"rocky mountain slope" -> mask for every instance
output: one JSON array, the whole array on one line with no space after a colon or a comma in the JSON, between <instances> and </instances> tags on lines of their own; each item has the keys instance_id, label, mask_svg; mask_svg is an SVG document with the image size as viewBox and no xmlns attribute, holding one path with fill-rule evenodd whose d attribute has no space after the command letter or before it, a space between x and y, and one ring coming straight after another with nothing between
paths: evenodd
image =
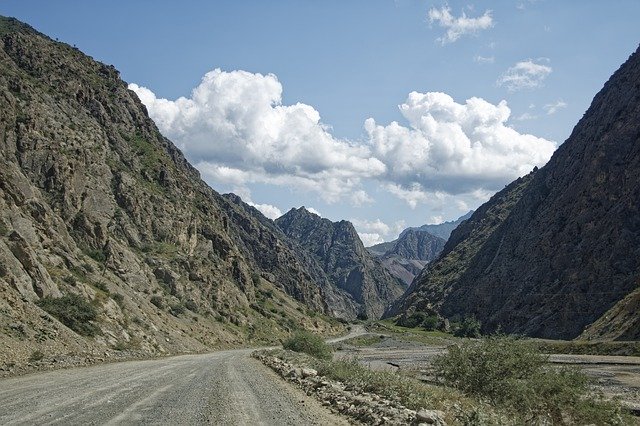
<instances>
[{"instance_id":1,"label":"rocky mountain slope","mask_svg":"<svg viewBox=\"0 0 640 426\"><path fill-rule=\"evenodd\" d=\"M499 327L505 332L550 338L574 338L582 335L592 338L639 339L637 302L640 278L640 120L640 48L614 74L597 95L569 138L555 153L548 164L526 179L528 183L513 183L476 212L466 224L454 232L440 258L417 278L405 298L395 308L395 312L405 309L434 309L445 317L476 316L482 323L485 331L495 330ZM497 196L513 199L515 204L492 220L481 214L499 206ZM456 256L467 259L462 263L456 262ZM474 251L465 254L470 246Z\"/></svg>"},{"instance_id":2,"label":"rocky mountain slope","mask_svg":"<svg viewBox=\"0 0 640 426\"><path fill-rule=\"evenodd\" d=\"M128 90L115 68L96 62L76 49L54 41L14 19L0 17L0 347L0 368L11 368L37 353L39 358L61 353L82 358L124 349L148 353L188 352L254 340L273 340L300 326L325 330L332 327L320 314L329 312L322 291L323 272L309 270L307 259L269 220L240 201L223 197L208 187L178 149L159 132L135 94Z\"/></svg>"},{"instance_id":3,"label":"rocky mountain slope","mask_svg":"<svg viewBox=\"0 0 640 426\"><path fill-rule=\"evenodd\" d=\"M397 299L405 291L402 283L391 275L382 266L364 247L353 225L349 221L332 222L302 208L291 210L275 221L285 234L296 241L312 254L328 276L330 282L343 294L347 293L358 316L370 318L379 318L390 303Z\"/></svg>"},{"instance_id":4,"label":"rocky mountain slope","mask_svg":"<svg viewBox=\"0 0 640 426\"><path fill-rule=\"evenodd\" d=\"M425 231L420 231L416 229L410 229L405 232L382 254L379 257L384 267L394 276L400 279L408 286L419 272L430 262L437 258L444 247L446 241ZM375 249L373 252L369 247L369 251L375 254Z\"/></svg>"}]
</instances>

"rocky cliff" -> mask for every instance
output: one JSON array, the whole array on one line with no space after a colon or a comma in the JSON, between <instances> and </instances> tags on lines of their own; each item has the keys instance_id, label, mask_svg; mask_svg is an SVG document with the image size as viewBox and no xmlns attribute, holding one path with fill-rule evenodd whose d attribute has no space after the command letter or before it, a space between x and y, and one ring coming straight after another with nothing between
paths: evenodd
<instances>
[{"instance_id":1,"label":"rocky cliff","mask_svg":"<svg viewBox=\"0 0 640 426\"><path fill-rule=\"evenodd\" d=\"M222 197L207 186L177 148L159 132L135 94L129 90L114 67L98 63L71 46L55 42L15 19L0 18L0 341L0 367L27 361L28 355L35 350L41 354L75 354L80 358L116 348L152 353L192 351L253 340L273 340L300 326L325 329L330 325L319 316L309 317L307 311L328 312L317 274L308 270L306 261L269 221L240 201Z\"/></svg>"},{"instance_id":2,"label":"rocky cliff","mask_svg":"<svg viewBox=\"0 0 640 426\"><path fill-rule=\"evenodd\" d=\"M346 293L355 307L355 314L372 318L379 318L387 307L402 294L404 289L401 282L392 276L382 266L364 247L353 225L349 221L332 222L302 208L291 210L276 220L276 224L283 230L285 234L296 241L312 254L325 272L331 284L343 294Z\"/></svg>"},{"instance_id":3,"label":"rocky cliff","mask_svg":"<svg viewBox=\"0 0 640 426\"><path fill-rule=\"evenodd\" d=\"M575 338L585 331L585 337L637 338L638 330L637 292L640 282L640 115L640 51L636 51L614 74L597 95L569 138L555 153L548 164L535 173L503 220L495 225L492 232L476 248L472 258L455 271L455 262L450 264L451 275L433 273L474 235L472 223L478 212L470 219L468 232L453 233L440 259L414 282L402 305L404 309L434 307L445 317L476 315L487 332L500 328L505 332L552 338Z\"/></svg>"}]
</instances>

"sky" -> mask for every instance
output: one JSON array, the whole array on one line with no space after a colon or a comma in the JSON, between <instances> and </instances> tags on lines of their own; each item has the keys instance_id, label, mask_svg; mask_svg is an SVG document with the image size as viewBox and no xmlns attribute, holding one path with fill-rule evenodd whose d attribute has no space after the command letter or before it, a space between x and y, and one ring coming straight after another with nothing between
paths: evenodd
<instances>
[{"instance_id":1,"label":"sky","mask_svg":"<svg viewBox=\"0 0 640 426\"><path fill-rule=\"evenodd\" d=\"M302 205L332 220L351 219L366 245L392 240L403 228L454 219L477 207L511 181L544 164L566 138L610 75L637 49L640 38L640 2L636 0L596 1L509 0L499 1L368 0L226 1L112 0L108 2L67 0L0 0L0 14L21 19L52 38L74 45L97 60L114 65L145 105L162 133L180 147L208 184L220 192L234 192L272 218Z\"/></svg>"}]
</instances>

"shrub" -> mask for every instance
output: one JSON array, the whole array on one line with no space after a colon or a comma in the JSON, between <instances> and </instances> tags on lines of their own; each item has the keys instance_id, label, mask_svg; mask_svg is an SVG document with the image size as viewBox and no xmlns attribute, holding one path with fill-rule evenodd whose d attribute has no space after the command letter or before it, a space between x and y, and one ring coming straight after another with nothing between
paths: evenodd
<instances>
[{"instance_id":1,"label":"shrub","mask_svg":"<svg viewBox=\"0 0 640 426\"><path fill-rule=\"evenodd\" d=\"M415 312L409 315L403 315L399 317L396 321L396 325L409 328L413 328L422 327L428 331L433 331L441 327L441 322L437 315L429 315L423 312Z\"/></svg>"},{"instance_id":2,"label":"shrub","mask_svg":"<svg viewBox=\"0 0 640 426\"><path fill-rule=\"evenodd\" d=\"M541 354L532 344L513 337L493 336L482 340L467 342L449 347L448 353L437 357L433 364L436 377L445 384L497 407L509 410L526 423L565 424L568 417L571 423L616 423L616 419L622 420L619 407L615 404L589 394L589 379L579 370L567 368L552 368L547 363L547 357Z\"/></svg>"},{"instance_id":3,"label":"shrub","mask_svg":"<svg viewBox=\"0 0 640 426\"><path fill-rule=\"evenodd\" d=\"M170 310L171 314L177 317L185 312L185 306L180 303L175 303L170 306Z\"/></svg>"},{"instance_id":4,"label":"shrub","mask_svg":"<svg viewBox=\"0 0 640 426\"><path fill-rule=\"evenodd\" d=\"M454 336L458 337L479 338L481 335L481 323L474 317L466 317L459 325L454 331Z\"/></svg>"},{"instance_id":5,"label":"shrub","mask_svg":"<svg viewBox=\"0 0 640 426\"><path fill-rule=\"evenodd\" d=\"M34 350L31 354L29 358L29 361L32 362L36 362L42 360L44 357L44 353L39 350Z\"/></svg>"},{"instance_id":6,"label":"shrub","mask_svg":"<svg viewBox=\"0 0 640 426\"><path fill-rule=\"evenodd\" d=\"M99 263L105 262L106 258L106 256L102 250L96 249L88 249L85 251L87 255Z\"/></svg>"},{"instance_id":7,"label":"shrub","mask_svg":"<svg viewBox=\"0 0 640 426\"><path fill-rule=\"evenodd\" d=\"M157 295L155 295L150 298L150 302L158 308L161 309L164 307L164 302L162 297Z\"/></svg>"},{"instance_id":8,"label":"shrub","mask_svg":"<svg viewBox=\"0 0 640 426\"><path fill-rule=\"evenodd\" d=\"M97 326L90 322L97 320L97 312L94 306L93 306L83 298L76 294L67 294L59 298L55 298L48 296L38 301L37 305L59 320L62 323L79 334L87 336L94 336L98 329Z\"/></svg>"},{"instance_id":9,"label":"shrub","mask_svg":"<svg viewBox=\"0 0 640 426\"><path fill-rule=\"evenodd\" d=\"M111 297L118 305L122 307L123 305L124 300L124 296L122 294L118 293L115 293L111 294Z\"/></svg>"},{"instance_id":10,"label":"shrub","mask_svg":"<svg viewBox=\"0 0 640 426\"><path fill-rule=\"evenodd\" d=\"M189 310L195 313L199 312L198 311L198 306L196 302L194 300L190 299L185 302L185 307Z\"/></svg>"},{"instance_id":11,"label":"shrub","mask_svg":"<svg viewBox=\"0 0 640 426\"><path fill-rule=\"evenodd\" d=\"M330 359L332 350L330 346L319 336L305 331L297 332L283 343L283 347L292 351L305 353L319 359Z\"/></svg>"}]
</instances>

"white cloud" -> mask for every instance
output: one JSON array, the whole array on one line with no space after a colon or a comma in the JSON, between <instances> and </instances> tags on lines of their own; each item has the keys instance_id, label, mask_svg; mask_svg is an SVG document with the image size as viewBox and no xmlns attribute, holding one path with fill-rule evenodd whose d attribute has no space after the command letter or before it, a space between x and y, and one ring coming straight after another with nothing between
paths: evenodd
<instances>
[{"instance_id":1,"label":"white cloud","mask_svg":"<svg viewBox=\"0 0 640 426\"><path fill-rule=\"evenodd\" d=\"M497 82L498 86L505 86L511 92L527 89L533 89L542 87L545 79L551 74L552 70L550 66L540 63L549 61L545 58L540 58L536 62L530 59L524 60L517 63L508 69L505 73L501 75Z\"/></svg>"},{"instance_id":2,"label":"white cloud","mask_svg":"<svg viewBox=\"0 0 640 426\"><path fill-rule=\"evenodd\" d=\"M463 104L458 104L448 95L436 92L422 93L412 92L404 104L400 105L400 111L410 124L408 128L394 122L386 126L377 125L371 117L365 124L373 155L386 165L386 173L378 179L386 181L384 187L391 193L404 200L413 208L432 199L441 199L444 194L464 194L479 189L499 189L506 183L529 172L535 166L540 166L546 163L557 146L553 142L527 134L521 134L506 125L511 112L505 100L496 105L479 98L470 98Z\"/></svg>"},{"instance_id":3,"label":"white cloud","mask_svg":"<svg viewBox=\"0 0 640 426\"><path fill-rule=\"evenodd\" d=\"M548 115L552 115L559 111L559 110L567 107L567 103L562 100L557 101L553 103L547 104L542 108L544 108Z\"/></svg>"},{"instance_id":4,"label":"white cloud","mask_svg":"<svg viewBox=\"0 0 640 426\"><path fill-rule=\"evenodd\" d=\"M369 247L384 242L384 240L379 234L375 233L358 233L359 236L362 242L365 247Z\"/></svg>"},{"instance_id":5,"label":"white cloud","mask_svg":"<svg viewBox=\"0 0 640 426\"><path fill-rule=\"evenodd\" d=\"M537 119L538 118L537 115L529 113L530 112L526 112L516 117L515 120L520 121L524 121Z\"/></svg>"},{"instance_id":6,"label":"white cloud","mask_svg":"<svg viewBox=\"0 0 640 426\"><path fill-rule=\"evenodd\" d=\"M358 189L361 179L378 175L384 171L385 165L372 156L366 146L354 144L333 137L326 126L320 122L320 115L314 108L306 104L282 105L282 86L274 74L263 75L240 71L224 72L217 69L206 74L189 98L182 97L174 101L159 99L148 89L132 84L128 87L137 93L163 134L178 144L192 161L211 178L225 183L250 182L276 183L282 181L302 189L316 191L328 202L334 202ZM356 202L368 202L366 194L358 193L355 197Z\"/></svg>"},{"instance_id":7,"label":"white cloud","mask_svg":"<svg viewBox=\"0 0 640 426\"><path fill-rule=\"evenodd\" d=\"M278 207L268 204L258 204L253 202L251 197L251 193L249 189L243 186L238 187L234 188L233 193L239 196L244 202L260 211L264 216L270 219L274 220L282 215L282 211Z\"/></svg>"},{"instance_id":8,"label":"white cloud","mask_svg":"<svg viewBox=\"0 0 640 426\"><path fill-rule=\"evenodd\" d=\"M444 219L442 215L436 215L430 217L428 224L432 225L436 225L440 224L444 222Z\"/></svg>"},{"instance_id":9,"label":"white cloud","mask_svg":"<svg viewBox=\"0 0 640 426\"><path fill-rule=\"evenodd\" d=\"M443 44L452 43L458 40L461 36L469 34L475 34L482 30L490 28L494 26L492 15L490 10L485 11L482 16L475 18L468 17L463 10L461 17L454 17L451 13L451 9L447 6L440 9L432 8L428 11L428 16L430 23L437 22L441 27L446 29L446 33L437 40Z\"/></svg>"},{"instance_id":10,"label":"white cloud","mask_svg":"<svg viewBox=\"0 0 640 426\"><path fill-rule=\"evenodd\" d=\"M308 211L321 217L322 217L322 215L319 211L312 207L305 207L307 211Z\"/></svg>"},{"instance_id":11,"label":"white cloud","mask_svg":"<svg viewBox=\"0 0 640 426\"><path fill-rule=\"evenodd\" d=\"M490 56L486 57L481 55L477 55L474 57L474 61L481 64L492 64L495 62L495 58L494 56Z\"/></svg>"},{"instance_id":12,"label":"white cloud","mask_svg":"<svg viewBox=\"0 0 640 426\"><path fill-rule=\"evenodd\" d=\"M442 202L443 196L469 196L475 191L491 191L545 163L555 148L555 143L531 135L521 134L506 125L511 112L505 100L495 105L478 98L471 98L461 105L444 93L411 93L399 109L409 125L394 123L379 126L372 117L365 121L366 138L360 141L349 141L333 137L328 126L321 123L319 114L313 107L300 103L288 106L281 104L282 86L274 75L254 74L242 71L226 72L215 70L206 74L189 98L182 97L173 101L159 98L146 88L131 83L130 89L136 92L163 134L176 142L208 181L241 188L257 182L319 194L328 204L348 200L354 205L373 203L373 198L363 189L363 181L375 182L414 208L419 204ZM270 217L279 213L277 206L254 203L248 200Z\"/></svg>"},{"instance_id":13,"label":"white cloud","mask_svg":"<svg viewBox=\"0 0 640 426\"><path fill-rule=\"evenodd\" d=\"M357 230L364 232L374 232L381 235L387 235L391 231L391 227L379 219L369 220L351 219L352 224L356 227Z\"/></svg>"}]
</instances>

